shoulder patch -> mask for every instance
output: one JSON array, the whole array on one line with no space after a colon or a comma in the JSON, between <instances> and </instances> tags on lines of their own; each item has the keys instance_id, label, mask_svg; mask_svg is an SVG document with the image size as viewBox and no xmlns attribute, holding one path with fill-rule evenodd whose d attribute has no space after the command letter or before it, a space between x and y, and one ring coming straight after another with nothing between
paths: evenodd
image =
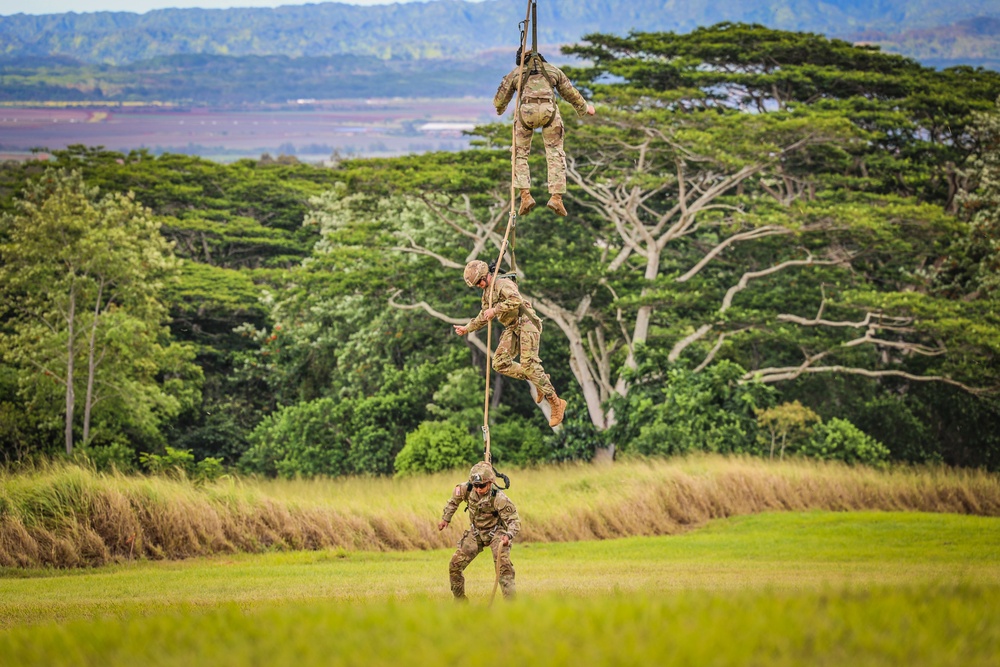
<instances>
[{"instance_id":1,"label":"shoulder patch","mask_svg":"<svg viewBox=\"0 0 1000 667\"><path fill-rule=\"evenodd\" d=\"M460 484L455 487L453 494L455 497L459 498L463 497L463 486L464 485Z\"/></svg>"}]
</instances>

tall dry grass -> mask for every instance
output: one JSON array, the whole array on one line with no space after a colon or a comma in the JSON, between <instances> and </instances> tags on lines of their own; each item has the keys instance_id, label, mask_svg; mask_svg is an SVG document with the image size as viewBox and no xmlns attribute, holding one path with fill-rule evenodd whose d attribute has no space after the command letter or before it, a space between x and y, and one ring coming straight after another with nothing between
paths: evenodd
<instances>
[{"instance_id":1,"label":"tall dry grass","mask_svg":"<svg viewBox=\"0 0 1000 667\"><path fill-rule=\"evenodd\" d=\"M47 465L16 473L0 472L0 565L9 567L92 566L133 558L172 559L229 552L286 549L404 550L452 546L467 522L461 512L443 533L435 525L454 484L463 480L464 471L406 479L366 478L279 481L230 478L203 486L176 479L99 473L73 465ZM810 461L770 462L758 459L700 456L681 459L619 462L611 465L560 465L513 471L511 495L523 517L520 541L566 541L677 533L715 518L768 511L801 510L903 510L1000 516L1000 477L982 471L901 467L885 471Z\"/></svg>"}]
</instances>

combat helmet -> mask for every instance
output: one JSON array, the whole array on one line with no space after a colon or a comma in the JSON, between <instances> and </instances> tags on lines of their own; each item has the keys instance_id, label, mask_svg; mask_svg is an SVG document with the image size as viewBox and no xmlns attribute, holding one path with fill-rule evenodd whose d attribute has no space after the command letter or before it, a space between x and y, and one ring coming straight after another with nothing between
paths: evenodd
<instances>
[{"instance_id":1,"label":"combat helmet","mask_svg":"<svg viewBox=\"0 0 1000 667\"><path fill-rule=\"evenodd\" d=\"M489 272L489 268L486 262L479 260L473 260L466 265L464 272L464 280L469 287L475 287L479 281L485 278Z\"/></svg>"},{"instance_id":2,"label":"combat helmet","mask_svg":"<svg viewBox=\"0 0 1000 667\"><path fill-rule=\"evenodd\" d=\"M496 477L492 465L484 461L482 461L475 464L470 471L469 482L473 484L491 483L495 481Z\"/></svg>"}]
</instances>

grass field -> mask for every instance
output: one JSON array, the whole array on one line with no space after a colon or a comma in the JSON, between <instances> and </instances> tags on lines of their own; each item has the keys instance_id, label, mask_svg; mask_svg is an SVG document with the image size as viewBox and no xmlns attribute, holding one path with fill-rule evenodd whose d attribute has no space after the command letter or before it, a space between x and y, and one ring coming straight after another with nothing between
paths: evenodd
<instances>
[{"instance_id":1,"label":"grass field","mask_svg":"<svg viewBox=\"0 0 1000 667\"><path fill-rule=\"evenodd\" d=\"M442 533L435 529L441 510L455 484L465 479L467 470L402 479L383 478L321 479L284 481L231 478L204 485L161 477L108 475L73 466L57 465L0 474L0 566L93 566L136 559L172 559L230 553L336 548L352 551L403 551L447 548L462 534L457 522ZM973 470L897 467L885 471L805 460L777 462L739 457L696 456L666 460L625 461L609 466L581 464L509 470L514 484L509 492L523 520L522 544L678 534L715 519L773 511L844 510L922 511L1000 517L1000 476Z\"/></svg>"},{"instance_id":2,"label":"grass field","mask_svg":"<svg viewBox=\"0 0 1000 667\"><path fill-rule=\"evenodd\" d=\"M723 519L682 535L581 542L516 544L513 552L520 598L486 608L493 577L492 563L483 555L466 571L471 605L456 605L449 600L446 569L451 549L381 553L337 550L234 555L178 561L129 563L85 570L0 570L0 665L416 665L495 661L516 664L587 665L687 664L692 665L996 665L1000 655L1000 518L946 514L859 512L787 512Z\"/></svg>"}]
</instances>

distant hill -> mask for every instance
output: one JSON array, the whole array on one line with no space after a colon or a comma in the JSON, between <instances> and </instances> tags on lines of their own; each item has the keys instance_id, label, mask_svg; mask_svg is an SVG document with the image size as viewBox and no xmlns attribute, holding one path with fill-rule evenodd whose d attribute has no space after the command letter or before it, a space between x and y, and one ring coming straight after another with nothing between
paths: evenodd
<instances>
[{"instance_id":1,"label":"distant hill","mask_svg":"<svg viewBox=\"0 0 1000 667\"><path fill-rule=\"evenodd\" d=\"M346 53L382 58L435 58L466 57L491 49L510 47L518 38L518 22L523 19L526 3L521 0L489 0L478 4L454 0L438 0L433 2L366 6L331 3L263 9L166 9L141 14L118 12L0 16L0 53L8 57L66 55L86 62L122 64L177 54L198 53L233 56L270 55L317 57ZM631 30L686 32L696 27L725 21L758 23L780 29L817 32L831 36L872 33L913 34L981 16L1000 19L1000 0L805 0L539 0L539 41L547 45L575 42L590 32L625 33ZM915 37L899 43L900 49L923 49Z\"/></svg>"},{"instance_id":2,"label":"distant hill","mask_svg":"<svg viewBox=\"0 0 1000 667\"><path fill-rule=\"evenodd\" d=\"M1000 18L981 17L958 22L951 25L927 29L919 29L896 32L870 30L847 36L853 41L876 45L885 51L903 54L918 60L927 66L942 68L963 64L977 65L1000 71Z\"/></svg>"},{"instance_id":3,"label":"distant hill","mask_svg":"<svg viewBox=\"0 0 1000 667\"><path fill-rule=\"evenodd\" d=\"M292 58L283 55L263 56L225 56L202 54L177 54L119 66L82 63L66 56L0 58L0 102L34 102L47 101L82 102L165 102L230 106L252 104L279 104L302 98L335 99L377 97L492 97L500 79L510 68L509 59L486 57L474 59L383 60L370 56L343 55Z\"/></svg>"}]
</instances>

